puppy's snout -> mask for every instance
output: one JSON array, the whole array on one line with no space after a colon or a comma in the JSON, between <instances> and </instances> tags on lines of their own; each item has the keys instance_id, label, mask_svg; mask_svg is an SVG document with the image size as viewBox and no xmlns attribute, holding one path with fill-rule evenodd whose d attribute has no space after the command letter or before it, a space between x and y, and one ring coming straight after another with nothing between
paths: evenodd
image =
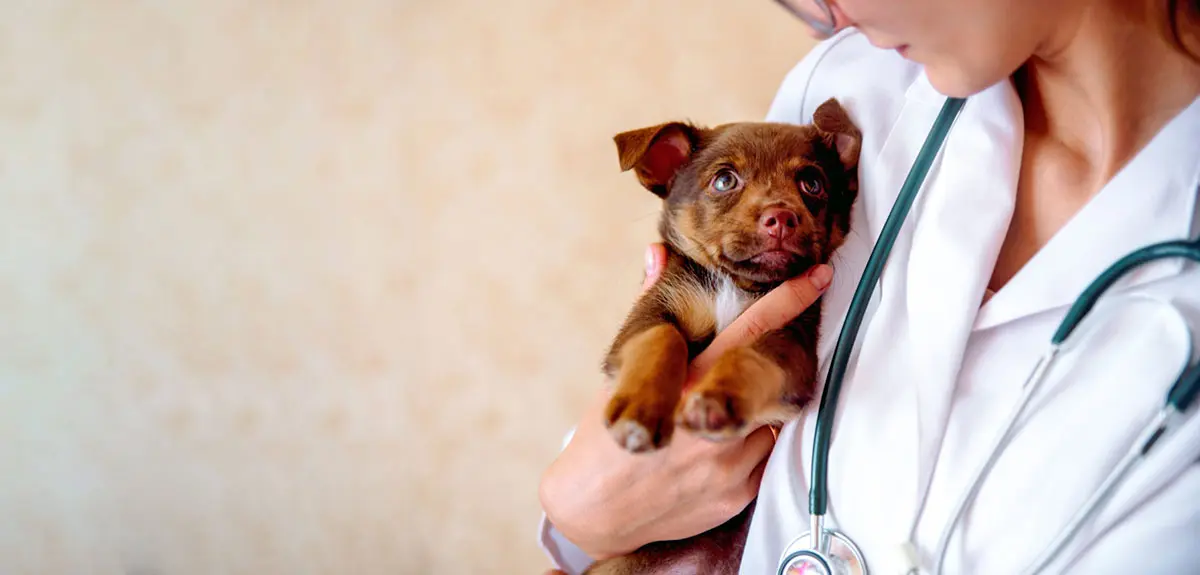
<instances>
[{"instance_id":1,"label":"puppy's snout","mask_svg":"<svg viewBox=\"0 0 1200 575\"><path fill-rule=\"evenodd\" d=\"M764 235L783 240L795 234L799 224L799 220L797 214L790 210L779 208L772 208L764 211L759 220L759 232Z\"/></svg>"}]
</instances>

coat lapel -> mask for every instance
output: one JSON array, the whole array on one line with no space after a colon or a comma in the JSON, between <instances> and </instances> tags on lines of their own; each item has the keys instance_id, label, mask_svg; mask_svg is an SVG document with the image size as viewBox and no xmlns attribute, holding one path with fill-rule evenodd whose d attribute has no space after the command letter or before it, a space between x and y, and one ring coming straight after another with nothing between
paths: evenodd
<instances>
[{"instance_id":1,"label":"coat lapel","mask_svg":"<svg viewBox=\"0 0 1200 575\"><path fill-rule=\"evenodd\" d=\"M1196 203L1198 150L1195 143L1200 142L1200 98L1163 128L1149 144L1136 156L1003 287L982 307L975 328L985 329L1037 313L1069 306L1095 277L1125 254L1152 243L1189 237ZM1178 273L1184 264L1181 260L1173 259L1147 265L1126 276L1111 289L1118 290L1142 284Z\"/></svg>"},{"instance_id":2,"label":"coat lapel","mask_svg":"<svg viewBox=\"0 0 1200 575\"><path fill-rule=\"evenodd\" d=\"M917 376L915 410L918 422L918 460L917 501L924 501L939 451L967 343L1012 215L1023 145L1023 123L1018 96L1007 81L970 98L948 141L936 177L925 189L906 274L906 339ZM918 84L925 91L934 92L923 76Z\"/></svg>"},{"instance_id":3,"label":"coat lapel","mask_svg":"<svg viewBox=\"0 0 1200 575\"><path fill-rule=\"evenodd\" d=\"M898 237L873 298L873 312L864 323L858 346L870 359L861 363L853 358L839 405L839 419L858 421L853 435L835 436L830 467L830 486L841 486L855 497L831 497L838 522L869 520L871 525L845 525L848 532L884 534L892 540L876 542L887 546L906 539L935 456L960 358L1009 218L1021 145L1019 115L1011 89L1005 83L969 99L948 137ZM908 90L906 102L877 158L867 158L869 179L863 182L865 196L875 201L862 209L872 240L877 237L892 204L945 100L921 74ZM863 427L860 419L882 413L888 416ZM899 409L881 408L880 404L912 406ZM980 170L993 176L980 180ZM911 373L919 377L894 377Z\"/></svg>"}]
</instances>

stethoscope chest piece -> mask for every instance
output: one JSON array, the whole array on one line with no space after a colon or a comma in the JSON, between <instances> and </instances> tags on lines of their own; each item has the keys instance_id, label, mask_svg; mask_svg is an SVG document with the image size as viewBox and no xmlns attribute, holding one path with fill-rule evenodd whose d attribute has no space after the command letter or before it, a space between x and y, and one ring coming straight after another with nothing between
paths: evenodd
<instances>
[{"instance_id":1,"label":"stethoscope chest piece","mask_svg":"<svg viewBox=\"0 0 1200 575\"><path fill-rule=\"evenodd\" d=\"M783 553L777 575L867 575L865 560L857 546L838 530L825 531L822 547L827 550L823 552L809 548L810 532L805 532L790 543Z\"/></svg>"}]
</instances>

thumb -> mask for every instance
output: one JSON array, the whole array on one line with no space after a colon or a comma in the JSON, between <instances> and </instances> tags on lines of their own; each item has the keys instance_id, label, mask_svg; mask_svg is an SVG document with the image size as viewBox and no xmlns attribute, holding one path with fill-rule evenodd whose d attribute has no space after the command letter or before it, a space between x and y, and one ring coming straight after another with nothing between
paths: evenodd
<instances>
[{"instance_id":1,"label":"thumb","mask_svg":"<svg viewBox=\"0 0 1200 575\"><path fill-rule=\"evenodd\" d=\"M724 330L719 333L713 341L692 363L693 376L698 376L708 369L726 351L732 348L749 345L768 332L781 328L817 301L832 280L832 268L824 263L812 267L802 275L789 279L769 292L749 307Z\"/></svg>"}]
</instances>

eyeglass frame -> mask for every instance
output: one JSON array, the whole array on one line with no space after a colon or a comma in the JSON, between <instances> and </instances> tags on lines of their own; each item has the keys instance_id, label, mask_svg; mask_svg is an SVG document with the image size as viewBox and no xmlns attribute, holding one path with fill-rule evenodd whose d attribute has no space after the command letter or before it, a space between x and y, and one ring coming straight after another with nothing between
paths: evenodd
<instances>
[{"instance_id":1,"label":"eyeglass frame","mask_svg":"<svg viewBox=\"0 0 1200 575\"><path fill-rule=\"evenodd\" d=\"M810 26L816 34L823 38L828 38L832 36L836 33L836 20L831 7L825 0L800 0L812 3L821 11L825 14L826 20L825 22L816 21L799 9L790 0L775 0L775 2L796 17L800 19Z\"/></svg>"}]
</instances>

